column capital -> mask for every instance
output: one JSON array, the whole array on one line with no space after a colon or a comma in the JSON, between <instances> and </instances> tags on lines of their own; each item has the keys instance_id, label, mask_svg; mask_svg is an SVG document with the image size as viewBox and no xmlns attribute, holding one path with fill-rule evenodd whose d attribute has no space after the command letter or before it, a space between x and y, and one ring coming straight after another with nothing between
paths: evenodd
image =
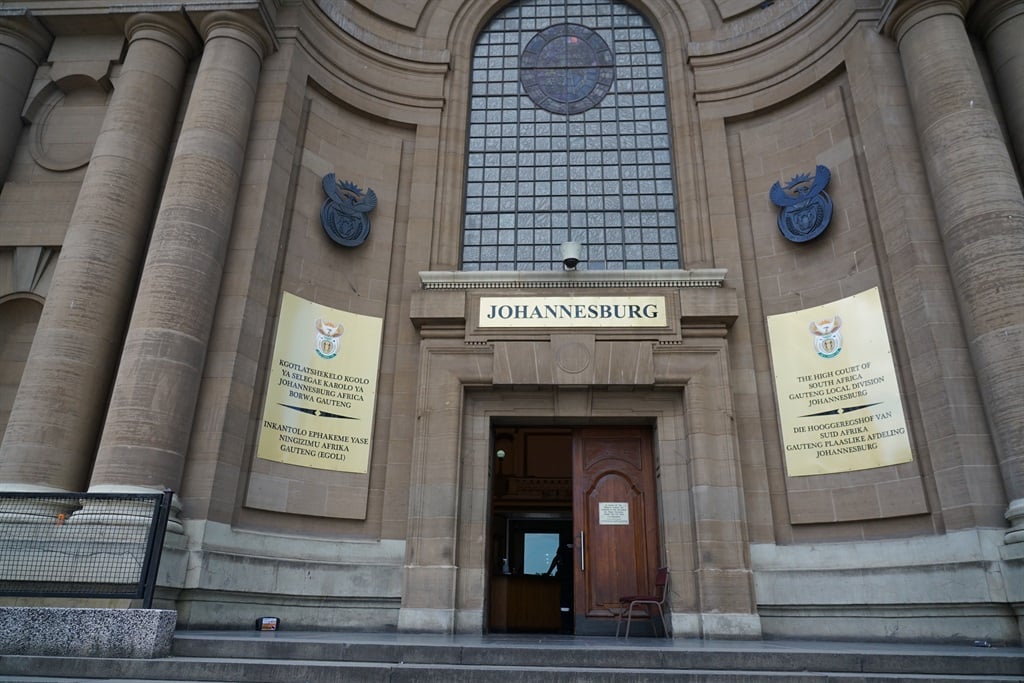
<instances>
[{"instance_id":1,"label":"column capital","mask_svg":"<svg viewBox=\"0 0 1024 683\"><path fill-rule=\"evenodd\" d=\"M879 24L879 31L884 34L895 39L898 43L910 28L925 20L936 16L947 15L954 15L963 21L975 0L887 0Z\"/></svg>"},{"instance_id":2,"label":"column capital","mask_svg":"<svg viewBox=\"0 0 1024 683\"><path fill-rule=\"evenodd\" d=\"M144 39L155 40L168 46L177 51L187 62L200 49L201 45L199 38L194 30L184 17L178 14L165 14L142 13L131 16L125 23L124 31L129 43Z\"/></svg>"},{"instance_id":3,"label":"column capital","mask_svg":"<svg viewBox=\"0 0 1024 683\"><path fill-rule=\"evenodd\" d=\"M52 34L31 14L26 12L20 15L0 17L0 46L6 46L24 54L33 64L39 64L45 58L53 39Z\"/></svg>"},{"instance_id":4,"label":"column capital","mask_svg":"<svg viewBox=\"0 0 1024 683\"><path fill-rule=\"evenodd\" d=\"M968 19L971 29L977 33L982 39L987 40L989 34L1011 19L1024 15L1024 0L978 0L971 9Z\"/></svg>"},{"instance_id":5,"label":"column capital","mask_svg":"<svg viewBox=\"0 0 1024 683\"><path fill-rule=\"evenodd\" d=\"M205 15L200 21L199 26L203 37L206 42L218 37L226 37L238 40L251 48L257 55L261 61L276 48L275 40L262 22L245 14L228 11L218 11Z\"/></svg>"}]
</instances>

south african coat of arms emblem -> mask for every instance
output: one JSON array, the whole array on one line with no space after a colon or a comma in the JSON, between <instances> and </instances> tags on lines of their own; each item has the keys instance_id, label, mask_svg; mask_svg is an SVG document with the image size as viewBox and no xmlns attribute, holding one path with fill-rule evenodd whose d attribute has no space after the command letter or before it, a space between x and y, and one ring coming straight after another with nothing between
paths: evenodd
<instances>
[{"instance_id":1,"label":"south african coat of arms emblem","mask_svg":"<svg viewBox=\"0 0 1024 683\"><path fill-rule=\"evenodd\" d=\"M340 345L340 338L344 333L345 329L344 325L339 322L331 321L321 317L316 319L314 326L316 330L316 341L315 348L316 352L321 358L328 359L334 358L338 353Z\"/></svg>"},{"instance_id":2,"label":"south african coat of arms emblem","mask_svg":"<svg viewBox=\"0 0 1024 683\"><path fill-rule=\"evenodd\" d=\"M842 349L843 340L840 331L842 324L841 319L838 314L829 319L813 321L809 324L809 330L813 336L814 347L819 356L826 359L836 357Z\"/></svg>"},{"instance_id":3,"label":"south african coat of arms emblem","mask_svg":"<svg viewBox=\"0 0 1024 683\"><path fill-rule=\"evenodd\" d=\"M368 188L364 194L356 184L346 181L338 182L334 173L328 173L322 180L323 189L327 197L321 208L321 222L325 231L331 239L342 246L353 247L360 245L365 241L370 230L369 214L377 205L377 197L373 190Z\"/></svg>"},{"instance_id":4,"label":"south african coat of arms emblem","mask_svg":"<svg viewBox=\"0 0 1024 683\"><path fill-rule=\"evenodd\" d=\"M811 240L822 234L830 223L833 209L832 201L828 194L824 191L830 180L831 174L828 168L818 164L813 178L807 174L799 174L793 178L783 187L776 181L771 188L769 195L772 202L779 207L778 226L784 237L790 241L799 243Z\"/></svg>"}]
</instances>

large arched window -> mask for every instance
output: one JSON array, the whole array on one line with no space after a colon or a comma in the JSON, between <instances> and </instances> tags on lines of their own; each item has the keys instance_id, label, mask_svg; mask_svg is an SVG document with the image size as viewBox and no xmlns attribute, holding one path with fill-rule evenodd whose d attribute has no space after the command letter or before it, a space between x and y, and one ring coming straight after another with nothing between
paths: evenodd
<instances>
[{"instance_id":1,"label":"large arched window","mask_svg":"<svg viewBox=\"0 0 1024 683\"><path fill-rule=\"evenodd\" d=\"M550 270L562 267L559 244L572 240L583 244L583 269L606 270L678 268L680 259L661 46L647 20L629 5L611 0L523 0L505 8L490 21L479 36L473 59L462 257L462 270Z\"/></svg>"}]
</instances>

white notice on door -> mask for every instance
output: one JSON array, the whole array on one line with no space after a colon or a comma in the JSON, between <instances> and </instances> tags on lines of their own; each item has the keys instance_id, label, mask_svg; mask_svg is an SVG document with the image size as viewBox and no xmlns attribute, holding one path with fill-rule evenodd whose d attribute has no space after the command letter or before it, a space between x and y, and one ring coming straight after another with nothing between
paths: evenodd
<instances>
[{"instance_id":1,"label":"white notice on door","mask_svg":"<svg viewBox=\"0 0 1024 683\"><path fill-rule=\"evenodd\" d=\"M624 502L599 502L599 525L629 525L629 510L628 503Z\"/></svg>"}]
</instances>

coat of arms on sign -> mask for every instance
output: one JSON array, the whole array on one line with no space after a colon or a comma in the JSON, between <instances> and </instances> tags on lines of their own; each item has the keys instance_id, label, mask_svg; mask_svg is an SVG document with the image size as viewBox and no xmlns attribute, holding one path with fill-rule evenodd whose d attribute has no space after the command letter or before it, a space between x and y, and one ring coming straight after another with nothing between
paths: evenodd
<instances>
[{"instance_id":1,"label":"coat of arms on sign","mask_svg":"<svg viewBox=\"0 0 1024 683\"><path fill-rule=\"evenodd\" d=\"M327 198L321 207L321 222L325 231L331 239L342 246L353 247L360 245L366 240L370 230L369 214L377 205L377 197L373 190L368 188L364 193L356 184L346 181L337 182L334 172L323 177L322 185Z\"/></svg>"},{"instance_id":2,"label":"coat of arms on sign","mask_svg":"<svg viewBox=\"0 0 1024 683\"><path fill-rule=\"evenodd\" d=\"M828 168L819 164L813 177L808 174L799 174L793 178L783 187L777 182L771 187L769 195L772 202L780 207L778 226L784 237L793 242L804 242L814 239L823 233L830 223L833 208L832 201L828 194L824 191L830 180L831 174Z\"/></svg>"}]
</instances>

